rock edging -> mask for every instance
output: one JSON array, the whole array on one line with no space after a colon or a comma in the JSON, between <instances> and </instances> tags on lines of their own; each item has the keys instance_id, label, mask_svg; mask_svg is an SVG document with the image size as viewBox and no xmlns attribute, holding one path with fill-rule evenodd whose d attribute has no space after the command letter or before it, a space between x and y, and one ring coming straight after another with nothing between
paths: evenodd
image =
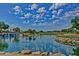
<instances>
[{"instance_id":1,"label":"rock edging","mask_svg":"<svg viewBox=\"0 0 79 59\"><path fill-rule=\"evenodd\" d=\"M30 50L24 50L15 52L8 53L10 52L4 53L6 52L0 52L0 55L3 56L63 56L65 55L61 53L57 53L49 52L51 53L45 52L41 52L39 51L33 52Z\"/></svg>"},{"instance_id":2,"label":"rock edging","mask_svg":"<svg viewBox=\"0 0 79 59\"><path fill-rule=\"evenodd\" d=\"M75 46L79 46L79 39L77 38L69 38L57 37L59 38L55 40L58 42L66 45Z\"/></svg>"}]
</instances>

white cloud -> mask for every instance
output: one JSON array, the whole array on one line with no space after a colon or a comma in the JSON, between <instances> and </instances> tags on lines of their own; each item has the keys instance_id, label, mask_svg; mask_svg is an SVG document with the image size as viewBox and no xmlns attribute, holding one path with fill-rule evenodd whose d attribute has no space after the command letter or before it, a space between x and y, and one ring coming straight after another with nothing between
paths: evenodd
<instances>
[{"instance_id":1,"label":"white cloud","mask_svg":"<svg viewBox=\"0 0 79 59\"><path fill-rule=\"evenodd\" d=\"M63 17L67 17L74 16L79 16L79 9L76 9L65 13Z\"/></svg>"},{"instance_id":2,"label":"white cloud","mask_svg":"<svg viewBox=\"0 0 79 59\"><path fill-rule=\"evenodd\" d=\"M23 24L26 24L30 22L31 21L23 21Z\"/></svg>"},{"instance_id":3,"label":"white cloud","mask_svg":"<svg viewBox=\"0 0 79 59\"><path fill-rule=\"evenodd\" d=\"M33 23L33 26L42 26L47 25L45 21L45 23L40 22L38 23Z\"/></svg>"},{"instance_id":4,"label":"white cloud","mask_svg":"<svg viewBox=\"0 0 79 59\"><path fill-rule=\"evenodd\" d=\"M23 15L25 16L23 17L28 18L32 16L32 14L30 13L28 13Z\"/></svg>"},{"instance_id":5,"label":"white cloud","mask_svg":"<svg viewBox=\"0 0 79 59\"><path fill-rule=\"evenodd\" d=\"M19 12L14 12L15 15L19 14Z\"/></svg>"},{"instance_id":6,"label":"white cloud","mask_svg":"<svg viewBox=\"0 0 79 59\"><path fill-rule=\"evenodd\" d=\"M21 7L16 5L13 9L13 13L16 15L23 12L21 8Z\"/></svg>"},{"instance_id":7,"label":"white cloud","mask_svg":"<svg viewBox=\"0 0 79 59\"><path fill-rule=\"evenodd\" d=\"M27 19L33 16L32 15L31 13L27 13L25 14L24 12L20 18L21 19Z\"/></svg>"},{"instance_id":8,"label":"white cloud","mask_svg":"<svg viewBox=\"0 0 79 59\"><path fill-rule=\"evenodd\" d=\"M53 23L54 24L58 22L60 20L54 20Z\"/></svg>"},{"instance_id":9,"label":"white cloud","mask_svg":"<svg viewBox=\"0 0 79 59\"><path fill-rule=\"evenodd\" d=\"M79 8L76 8L73 10L65 12L63 16L62 17L58 17L58 19L62 19L65 20L66 18L66 20L70 17L74 17L79 16Z\"/></svg>"},{"instance_id":10,"label":"white cloud","mask_svg":"<svg viewBox=\"0 0 79 59\"><path fill-rule=\"evenodd\" d=\"M79 7L76 7L75 10L79 10Z\"/></svg>"},{"instance_id":11,"label":"white cloud","mask_svg":"<svg viewBox=\"0 0 79 59\"><path fill-rule=\"evenodd\" d=\"M47 14L46 14L47 17L51 16Z\"/></svg>"},{"instance_id":12,"label":"white cloud","mask_svg":"<svg viewBox=\"0 0 79 59\"><path fill-rule=\"evenodd\" d=\"M53 18L64 19L70 17L72 17L79 16L79 7L76 8L70 11L64 12L64 15L61 17L57 16L60 15L62 13L63 9L59 9L58 11L54 10L52 11L52 15L53 13L51 20ZM57 14L57 15L56 16L56 14Z\"/></svg>"},{"instance_id":13,"label":"white cloud","mask_svg":"<svg viewBox=\"0 0 79 59\"><path fill-rule=\"evenodd\" d=\"M63 11L63 9L58 9L60 10L52 10L52 15L53 13L52 18L58 17Z\"/></svg>"},{"instance_id":14,"label":"white cloud","mask_svg":"<svg viewBox=\"0 0 79 59\"><path fill-rule=\"evenodd\" d=\"M39 20L35 20L34 23L37 23L38 21Z\"/></svg>"},{"instance_id":15,"label":"white cloud","mask_svg":"<svg viewBox=\"0 0 79 59\"><path fill-rule=\"evenodd\" d=\"M64 9L59 9L57 15L61 15L60 14L63 10Z\"/></svg>"},{"instance_id":16,"label":"white cloud","mask_svg":"<svg viewBox=\"0 0 79 59\"><path fill-rule=\"evenodd\" d=\"M26 21L23 21L23 24L26 24Z\"/></svg>"},{"instance_id":17,"label":"white cloud","mask_svg":"<svg viewBox=\"0 0 79 59\"><path fill-rule=\"evenodd\" d=\"M41 14L32 15L32 18L35 19L40 19L44 18L45 14L46 13L39 13Z\"/></svg>"},{"instance_id":18,"label":"white cloud","mask_svg":"<svg viewBox=\"0 0 79 59\"><path fill-rule=\"evenodd\" d=\"M67 3L55 3L55 9L59 8L59 7L67 5Z\"/></svg>"},{"instance_id":19,"label":"white cloud","mask_svg":"<svg viewBox=\"0 0 79 59\"><path fill-rule=\"evenodd\" d=\"M32 4L31 6L31 10L37 9L38 5L36 4Z\"/></svg>"},{"instance_id":20,"label":"white cloud","mask_svg":"<svg viewBox=\"0 0 79 59\"><path fill-rule=\"evenodd\" d=\"M40 14L35 14L37 15L32 15L32 18L36 20L39 19L40 19Z\"/></svg>"},{"instance_id":21,"label":"white cloud","mask_svg":"<svg viewBox=\"0 0 79 59\"><path fill-rule=\"evenodd\" d=\"M40 13L39 16L40 19L45 18L45 13Z\"/></svg>"},{"instance_id":22,"label":"white cloud","mask_svg":"<svg viewBox=\"0 0 79 59\"><path fill-rule=\"evenodd\" d=\"M53 10L52 13L53 14L57 14L57 10Z\"/></svg>"},{"instance_id":23,"label":"white cloud","mask_svg":"<svg viewBox=\"0 0 79 59\"><path fill-rule=\"evenodd\" d=\"M31 8L29 6L28 8L24 8L27 10L31 10Z\"/></svg>"},{"instance_id":24,"label":"white cloud","mask_svg":"<svg viewBox=\"0 0 79 59\"><path fill-rule=\"evenodd\" d=\"M49 8L49 10L53 10L55 6L54 5L53 3Z\"/></svg>"},{"instance_id":25,"label":"white cloud","mask_svg":"<svg viewBox=\"0 0 79 59\"><path fill-rule=\"evenodd\" d=\"M65 5L67 5L67 3L56 3L52 4L49 8L49 10L53 10Z\"/></svg>"},{"instance_id":26,"label":"white cloud","mask_svg":"<svg viewBox=\"0 0 79 59\"><path fill-rule=\"evenodd\" d=\"M53 13L52 18L55 18L59 16L63 10L64 9L61 9L57 10L53 10L52 13L52 15Z\"/></svg>"},{"instance_id":27,"label":"white cloud","mask_svg":"<svg viewBox=\"0 0 79 59\"><path fill-rule=\"evenodd\" d=\"M20 17L20 19L25 19L25 17Z\"/></svg>"},{"instance_id":28,"label":"white cloud","mask_svg":"<svg viewBox=\"0 0 79 59\"><path fill-rule=\"evenodd\" d=\"M11 24L11 28L16 27L18 26L14 24Z\"/></svg>"},{"instance_id":29,"label":"white cloud","mask_svg":"<svg viewBox=\"0 0 79 59\"><path fill-rule=\"evenodd\" d=\"M36 26L48 26L52 25L52 23L46 22L37 22L39 23L34 23L31 25Z\"/></svg>"},{"instance_id":30,"label":"white cloud","mask_svg":"<svg viewBox=\"0 0 79 59\"><path fill-rule=\"evenodd\" d=\"M46 11L45 7L40 7L42 8L39 8L37 12L40 13L46 12Z\"/></svg>"},{"instance_id":31,"label":"white cloud","mask_svg":"<svg viewBox=\"0 0 79 59\"><path fill-rule=\"evenodd\" d=\"M53 15L52 14L52 18L55 18L57 16Z\"/></svg>"},{"instance_id":32,"label":"white cloud","mask_svg":"<svg viewBox=\"0 0 79 59\"><path fill-rule=\"evenodd\" d=\"M21 11L21 7L20 6L16 6L13 8L16 12L20 12Z\"/></svg>"},{"instance_id":33,"label":"white cloud","mask_svg":"<svg viewBox=\"0 0 79 59\"><path fill-rule=\"evenodd\" d=\"M34 18L39 19L40 17L40 15L38 14L34 16L36 17Z\"/></svg>"}]
</instances>

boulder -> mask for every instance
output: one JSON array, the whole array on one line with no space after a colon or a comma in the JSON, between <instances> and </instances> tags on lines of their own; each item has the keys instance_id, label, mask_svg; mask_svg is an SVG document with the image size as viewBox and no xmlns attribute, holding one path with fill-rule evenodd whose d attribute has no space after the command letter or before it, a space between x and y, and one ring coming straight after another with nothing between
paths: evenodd
<instances>
[{"instance_id":1,"label":"boulder","mask_svg":"<svg viewBox=\"0 0 79 59\"><path fill-rule=\"evenodd\" d=\"M12 52L9 54L14 55L18 55L22 52L18 51L15 51L17 52Z\"/></svg>"},{"instance_id":2,"label":"boulder","mask_svg":"<svg viewBox=\"0 0 79 59\"><path fill-rule=\"evenodd\" d=\"M23 50L22 49L21 54L27 55L32 53L32 51L30 50Z\"/></svg>"},{"instance_id":3,"label":"boulder","mask_svg":"<svg viewBox=\"0 0 79 59\"><path fill-rule=\"evenodd\" d=\"M39 51L35 51L37 52L32 52L32 54L30 55L39 56L41 55L41 52Z\"/></svg>"},{"instance_id":4,"label":"boulder","mask_svg":"<svg viewBox=\"0 0 79 59\"><path fill-rule=\"evenodd\" d=\"M48 54L48 52L44 52L40 54L43 56L47 56Z\"/></svg>"},{"instance_id":5,"label":"boulder","mask_svg":"<svg viewBox=\"0 0 79 59\"><path fill-rule=\"evenodd\" d=\"M55 56L64 56L64 54L60 53L55 53L51 55Z\"/></svg>"},{"instance_id":6,"label":"boulder","mask_svg":"<svg viewBox=\"0 0 79 59\"><path fill-rule=\"evenodd\" d=\"M7 52L6 54L5 52L5 56L11 56L11 53Z\"/></svg>"},{"instance_id":7,"label":"boulder","mask_svg":"<svg viewBox=\"0 0 79 59\"><path fill-rule=\"evenodd\" d=\"M4 55L6 53L4 52L0 52L0 55Z\"/></svg>"},{"instance_id":8,"label":"boulder","mask_svg":"<svg viewBox=\"0 0 79 59\"><path fill-rule=\"evenodd\" d=\"M50 51L49 56L52 56L54 54L51 52Z\"/></svg>"}]
</instances>

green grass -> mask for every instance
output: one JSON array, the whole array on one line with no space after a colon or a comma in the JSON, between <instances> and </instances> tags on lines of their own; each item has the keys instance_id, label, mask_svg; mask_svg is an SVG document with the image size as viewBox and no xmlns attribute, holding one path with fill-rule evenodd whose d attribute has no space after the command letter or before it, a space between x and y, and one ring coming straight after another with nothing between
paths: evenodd
<instances>
[{"instance_id":1,"label":"green grass","mask_svg":"<svg viewBox=\"0 0 79 59\"><path fill-rule=\"evenodd\" d=\"M58 37L70 38L79 38L79 36L60 36Z\"/></svg>"}]
</instances>

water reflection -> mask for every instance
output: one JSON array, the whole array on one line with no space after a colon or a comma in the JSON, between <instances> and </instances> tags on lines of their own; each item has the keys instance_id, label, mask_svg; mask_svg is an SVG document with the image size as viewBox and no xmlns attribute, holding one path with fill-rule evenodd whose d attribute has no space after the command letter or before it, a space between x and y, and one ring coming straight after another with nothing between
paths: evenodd
<instances>
[{"instance_id":1,"label":"water reflection","mask_svg":"<svg viewBox=\"0 0 79 59\"><path fill-rule=\"evenodd\" d=\"M10 52L23 50L24 49L28 49L34 51L38 51L51 52L59 52L63 53L67 55L71 54L72 50L72 47L71 46L67 46L62 44L60 44L56 42L55 41L56 37L55 37L51 35L47 35L35 36L34 35L30 36L23 36L11 34L7 34L5 35L0 35L0 51Z\"/></svg>"},{"instance_id":2,"label":"water reflection","mask_svg":"<svg viewBox=\"0 0 79 59\"><path fill-rule=\"evenodd\" d=\"M24 39L25 37L25 39L30 41L33 40L33 41L37 39L36 38L33 34L33 36L23 36Z\"/></svg>"},{"instance_id":3,"label":"water reflection","mask_svg":"<svg viewBox=\"0 0 79 59\"><path fill-rule=\"evenodd\" d=\"M34 40L37 39L33 36L29 36L29 40Z\"/></svg>"},{"instance_id":4,"label":"water reflection","mask_svg":"<svg viewBox=\"0 0 79 59\"><path fill-rule=\"evenodd\" d=\"M13 38L13 42L19 43L17 42L19 42L19 38L20 37L16 36Z\"/></svg>"},{"instance_id":5,"label":"water reflection","mask_svg":"<svg viewBox=\"0 0 79 59\"><path fill-rule=\"evenodd\" d=\"M8 44L6 43L0 43L0 51L3 51L8 48Z\"/></svg>"},{"instance_id":6,"label":"water reflection","mask_svg":"<svg viewBox=\"0 0 79 59\"><path fill-rule=\"evenodd\" d=\"M3 51L8 48L8 44L4 41L6 40L1 38L3 37L0 37L0 51Z\"/></svg>"}]
</instances>

